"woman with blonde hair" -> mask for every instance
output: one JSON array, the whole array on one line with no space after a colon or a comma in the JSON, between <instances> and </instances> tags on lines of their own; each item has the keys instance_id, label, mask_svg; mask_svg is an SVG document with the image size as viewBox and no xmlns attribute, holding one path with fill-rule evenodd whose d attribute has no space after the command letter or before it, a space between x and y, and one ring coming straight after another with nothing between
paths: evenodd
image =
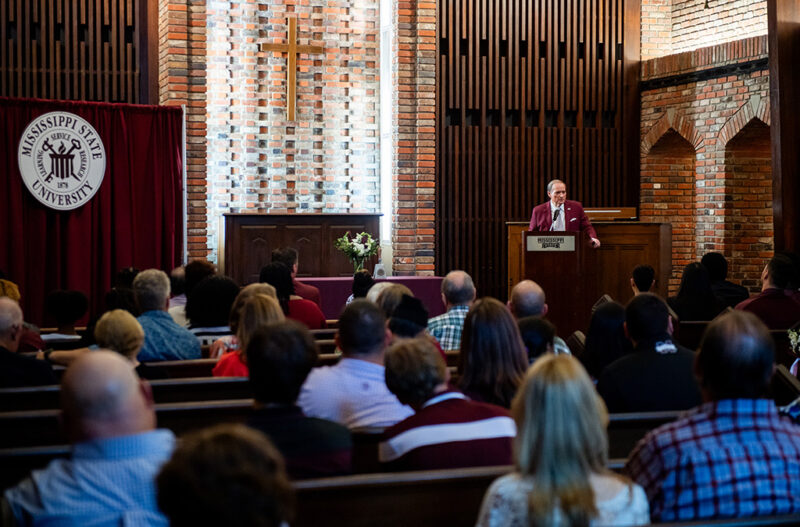
<instances>
[{"instance_id":1,"label":"woman with blonde hair","mask_svg":"<svg viewBox=\"0 0 800 527\"><path fill-rule=\"evenodd\" d=\"M121 309L114 309L103 314L97 322L94 331L95 340L100 347L114 351L126 357L132 364L139 378L152 380L166 378L166 374L161 370L153 368L139 362L137 356L144 343L145 334L143 328L135 317L128 311ZM58 362L68 363L77 358L78 354L86 350L78 350L61 352L66 356Z\"/></svg>"},{"instance_id":2,"label":"woman with blonde hair","mask_svg":"<svg viewBox=\"0 0 800 527\"><path fill-rule=\"evenodd\" d=\"M285 320L282 308L275 298L262 294L257 294L244 301L238 315L236 335L238 349L229 352L222 356L212 371L213 376L228 377L249 377L249 370L247 364L245 351L251 335L258 329L268 324Z\"/></svg>"},{"instance_id":3,"label":"woman with blonde hair","mask_svg":"<svg viewBox=\"0 0 800 527\"><path fill-rule=\"evenodd\" d=\"M649 510L646 495L641 487L620 476L611 473L606 467L608 461L607 412L588 375L578 361L570 355L547 355L538 359L528 371L524 381L512 404L512 414L518 427L515 441L515 459L516 471L495 481L487 491L477 523L477 527L537 526L617 526L649 524Z\"/></svg>"},{"instance_id":4,"label":"woman with blonde hair","mask_svg":"<svg viewBox=\"0 0 800 527\"><path fill-rule=\"evenodd\" d=\"M254 283L243 287L236 297L231 308L229 319L229 326L231 335L224 336L214 341L210 348L209 358L216 358L221 357L226 353L230 351L238 350L239 346L236 337L241 309L245 301L258 294L263 294L277 299L275 288L269 284L263 283Z\"/></svg>"}]
</instances>

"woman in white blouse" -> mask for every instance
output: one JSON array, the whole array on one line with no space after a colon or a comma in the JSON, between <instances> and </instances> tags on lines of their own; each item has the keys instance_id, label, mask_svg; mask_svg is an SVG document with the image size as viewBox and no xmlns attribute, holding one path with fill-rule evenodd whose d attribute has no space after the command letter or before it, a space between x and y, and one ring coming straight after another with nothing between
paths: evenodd
<instances>
[{"instance_id":1,"label":"woman in white blouse","mask_svg":"<svg viewBox=\"0 0 800 527\"><path fill-rule=\"evenodd\" d=\"M587 373L576 359L569 355L548 355L538 359L530 369L512 404L512 411L518 430L515 442L516 471L496 480L487 491L477 523L478 527L539 526L618 526L649 524L649 509L646 496L641 487L607 470L608 444L606 430L608 414Z\"/></svg>"}]
</instances>

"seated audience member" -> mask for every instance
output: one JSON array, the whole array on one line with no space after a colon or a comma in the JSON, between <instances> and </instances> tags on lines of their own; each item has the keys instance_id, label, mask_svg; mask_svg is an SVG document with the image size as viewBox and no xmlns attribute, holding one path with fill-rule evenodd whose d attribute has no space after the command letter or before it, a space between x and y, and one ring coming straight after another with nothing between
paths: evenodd
<instances>
[{"instance_id":1,"label":"seated audience member","mask_svg":"<svg viewBox=\"0 0 800 527\"><path fill-rule=\"evenodd\" d=\"M250 368L250 380L255 400L255 410L247 422L250 426L266 434L285 458L287 470L292 479L332 476L352 472L352 443L350 431L346 427L331 421L305 416L296 403L302 386L318 357L317 345L306 327L294 320L264 326L257 330L247 343L247 362Z\"/></svg>"},{"instance_id":2,"label":"seated audience member","mask_svg":"<svg viewBox=\"0 0 800 527\"><path fill-rule=\"evenodd\" d=\"M17 302L8 297L0 297L0 388L4 388L58 384L49 362L19 355L21 341L23 330L23 313Z\"/></svg>"},{"instance_id":3,"label":"seated audience member","mask_svg":"<svg viewBox=\"0 0 800 527\"><path fill-rule=\"evenodd\" d=\"M670 336L671 322L666 303L659 297L651 293L641 293L629 301L625 311L625 330L634 346L633 352L613 362L604 369L598 380L597 389L611 413L680 410L692 408L700 403L701 397L693 369L694 353L674 342Z\"/></svg>"},{"instance_id":4,"label":"seated audience member","mask_svg":"<svg viewBox=\"0 0 800 527\"><path fill-rule=\"evenodd\" d=\"M184 268L184 293L188 303L188 299L194 289L203 279L216 274L216 268L210 261L198 259L188 263ZM186 315L186 304L181 305L169 306L168 312L175 322L183 327L188 327L189 321Z\"/></svg>"},{"instance_id":5,"label":"seated audience member","mask_svg":"<svg viewBox=\"0 0 800 527\"><path fill-rule=\"evenodd\" d=\"M277 298L286 317L303 323L311 329L324 329L327 325L326 318L316 303L302 298L295 293L290 270L283 264L276 261L265 266L261 269L259 281L272 285L276 291Z\"/></svg>"},{"instance_id":6,"label":"seated audience member","mask_svg":"<svg viewBox=\"0 0 800 527\"><path fill-rule=\"evenodd\" d=\"M393 285L391 281L376 282L369 290L365 298L369 301L377 304L379 295L387 288Z\"/></svg>"},{"instance_id":7,"label":"seated audience member","mask_svg":"<svg viewBox=\"0 0 800 527\"><path fill-rule=\"evenodd\" d=\"M85 294L79 291L55 290L48 294L45 300L45 312L55 321L57 328L55 332L41 335L42 340L49 346L58 349L71 349L80 344L82 338L77 332L75 326L76 322L85 315L88 309L88 300Z\"/></svg>"},{"instance_id":8,"label":"seated audience member","mask_svg":"<svg viewBox=\"0 0 800 527\"><path fill-rule=\"evenodd\" d=\"M576 525L621 526L648 524L648 501L642 488L605 468L608 462L607 411L596 393L589 377L575 358L567 355L550 355L541 358L528 370L524 383L514 400L512 412L518 428L515 443L515 471L494 481L485 495L476 527L494 527L540 525Z\"/></svg>"},{"instance_id":9,"label":"seated audience member","mask_svg":"<svg viewBox=\"0 0 800 527\"><path fill-rule=\"evenodd\" d=\"M352 293L347 299L346 304L348 304L357 298L365 298L369 290L374 284L375 282L370 272L365 269L361 269L353 275Z\"/></svg>"},{"instance_id":10,"label":"seated audience member","mask_svg":"<svg viewBox=\"0 0 800 527\"><path fill-rule=\"evenodd\" d=\"M185 269L182 265L173 269L170 274L171 295L169 309L180 306L185 306L186 302L185 287Z\"/></svg>"},{"instance_id":11,"label":"seated audience member","mask_svg":"<svg viewBox=\"0 0 800 527\"><path fill-rule=\"evenodd\" d=\"M700 263L694 262L685 266L677 296L668 298L668 303L678 317L679 321L710 321L726 308L724 303L717 298L712 291L710 278L707 269Z\"/></svg>"},{"instance_id":12,"label":"seated audience member","mask_svg":"<svg viewBox=\"0 0 800 527\"><path fill-rule=\"evenodd\" d=\"M508 303L508 307L515 319L519 320L526 317L536 316L544 318L548 312L548 308L544 291L539 284L531 280L523 280L513 287ZM555 335L553 353L571 353L568 347L563 339Z\"/></svg>"},{"instance_id":13,"label":"seated audience member","mask_svg":"<svg viewBox=\"0 0 800 527\"><path fill-rule=\"evenodd\" d=\"M716 252L709 252L702 257L701 262L708 270L711 283L712 290L719 300L721 300L726 307L734 307L741 302L748 299L749 293L745 287L736 284L727 280L728 262L722 253Z\"/></svg>"},{"instance_id":14,"label":"seated audience member","mask_svg":"<svg viewBox=\"0 0 800 527\"><path fill-rule=\"evenodd\" d=\"M455 270L447 274L443 280L441 286L443 302L447 310L444 314L431 318L428 323L428 331L439 343L442 349L447 350L459 349L461 345L461 338L465 317L476 297L476 290L470 275L463 271Z\"/></svg>"},{"instance_id":15,"label":"seated audience member","mask_svg":"<svg viewBox=\"0 0 800 527\"><path fill-rule=\"evenodd\" d=\"M764 324L753 314L733 311L714 320L707 329L695 364L705 403L689 412L685 417L651 431L635 448L626 465L626 472L644 487L650 501L653 522L667 522L800 513L800 429L787 418L779 416L776 406L766 395L773 370L774 353L772 340Z\"/></svg>"},{"instance_id":16,"label":"seated audience member","mask_svg":"<svg viewBox=\"0 0 800 527\"><path fill-rule=\"evenodd\" d=\"M646 264L642 264L636 266L632 272L632 276L630 280L631 288L635 295L645 292L651 292L655 285L655 272L652 266Z\"/></svg>"},{"instance_id":17,"label":"seated audience member","mask_svg":"<svg viewBox=\"0 0 800 527\"><path fill-rule=\"evenodd\" d=\"M133 287L137 302L142 313L137 319L145 332L145 341L138 357L141 362L152 361L191 359L197 359L201 357L200 345L197 339L191 332L177 324L167 312L167 308L169 297L169 280L165 272L155 269L149 269L139 273L134 281Z\"/></svg>"},{"instance_id":18,"label":"seated audience member","mask_svg":"<svg viewBox=\"0 0 800 527\"><path fill-rule=\"evenodd\" d=\"M407 338L414 338L424 335L427 327L428 319L428 312L420 300L412 296L403 294L399 303L393 310L392 314L388 322L388 326L393 336L393 340Z\"/></svg>"},{"instance_id":19,"label":"seated audience member","mask_svg":"<svg viewBox=\"0 0 800 527\"><path fill-rule=\"evenodd\" d=\"M527 351L528 364L531 364L542 355L546 353L554 353L555 326L546 319L536 316L530 316L519 319L517 322L521 337Z\"/></svg>"},{"instance_id":20,"label":"seated audience member","mask_svg":"<svg viewBox=\"0 0 800 527\"><path fill-rule=\"evenodd\" d=\"M18 352L30 352L42 350L46 347L44 342L41 338L39 330L35 325L23 321L22 326L22 333L18 345ZM18 288L16 284L6 279L0 279L0 298L6 297L17 303L21 302L21 296Z\"/></svg>"},{"instance_id":21,"label":"seated audience member","mask_svg":"<svg viewBox=\"0 0 800 527\"><path fill-rule=\"evenodd\" d=\"M459 388L473 400L499 405L509 409L513 397L522 381L528 365L527 354L516 323L505 305L495 299L487 297L475 302L465 319L463 335L461 340L459 372L461 376Z\"/></svg>"},{"instance_id":22,"label":"seated audience member","mask_svg":"<svg viewBox=\"0 0 800 527\"><path fill-rule=\"evenodd\" d=\"M403 294L399 303L392 311L388 324L389 329L392 335L392 343L396 343L398 340L412 338L422 337L430 340L446 362L447 356L438 343L427 331L428 317L428 311L420 300L410 295ZM388 298L383 298L385 304Z\"/></svg>"},{"instance_id":23,"label":"seated audience member","mask_svg":"<svg viewBox=\"0 0 800 527\"><path fill-rule=\"evenodd\" d=\"M340 317L338 330L335 338L337 347L343 351L342 359L334 366L314 368L304 383L297 403L306 415L334 421L351 428L391 426L412 414L412 410L398 401L388 389L384 379L384 354L391 337L386 325L386 320L380 308L368 301L359 299L345 308Z\"/></svg>"},{"instance_id":24,"label":"seated audience member","mask_svg":"<svg viewBox=\"0 0 800 527\"><path fill-rule=\"evenodd\" d=\"M167 522L156 506L154 479L161 465L170 457L176 440L170 430L155 430L156 418L150 389L140 381L126 359L114 352L100 350L81 355L68 369L64 377L60 394L65 431L72 444L72 458L52 461L46 469L34 471L30 477L4 494L5 503L19 525L87 525L98 526L141 525L166 526Z\"/></svg>"},{"instance_id":25,"label":"seated audience member","mask_svg":"<svg viewBox=\"0 0 800 527\"><path fill-rule=\"evenodd\" d=\"M225 526L284 527L293 519L294 503L293 490L286 474L280 454L262 434L238 424L223 424L188 434L181 440L172 457L163 467L156 480L158 505L167 517L171 527Z\"/></svg>"},{"instance_id":26,"label":"seated audience member","mask_svg":"<svg viewBox=\"0 0 800 527\"><path fill-rule=\"evenodd\" d=\"M590 376L595 379L599 378L605 367L633 351L633 347L625 332L625 308L617 302L607 302L597 308L592 315L589 328L586 337L585 350L580 359Z\"/></svg>"},{"instance_id":27,"label":"seated audience member","mask_svg":"<svg viewBox=\"0 0 800 527\"><path fill-rule=\"evenodd\" d=\"M471 401L464 394L448 388L449 374L444 361L438 351L427 338L402 340L387 351L385 376L388 388L403 403L414 409L415 414L387 429L382 436L379 448L379 460L389 468L395 470L428 470L477 466L506 465L512 462L512 440L517 430L507 410L494 405Z\"/></svg>"},{"instance_id":28,"label":"seated audience member","mask_svg":"<svg viewBox=\"0 0 800 527\"><path fill-rule=\"evenodd\" d=\"M195 335L202 346L210 346L218 338L231 335L231 330L228 324L231 310L240 289L236 283L228 277L220 275L213 275L202 280L194 289L186 304L186 314L189 321L189 330Z\"/></svg>"},{"instance_id":29,"label":"seated audience member","mask_svg":"<svg viewBox=\"0 0 800 527\"><path fill-rule=\"evenodd\" d=\"M94 329L96 342L100 347L117 352L129 360L140 378L151 380L167 378L166 373L162 370L140 363L137 358L144 341L144 331L135 317L125 310L118 309L105 313L98 321Z\"/></svg>"},{"instance_id":30,"label":"seated audience member","mask_svg":"<svg viewBox=\"0 0 800 527\"><path fill-rule=\"evenodd\" d=\"M276 299L267 295L257 294L246 299L239 310L236 334L237 349L230 351L221 357L212 371L212 376L225 377L245 377L249 375L248 363L245 351L252 335L258 330L268 324L285 321L284 315Z\"/></svg>"},{"instance_id":31,"label":"seated audience member","mask_svg":"<svg viewBox=\"0 0 800 527\"><path fill-rule=\"evenodd\" d=\"M278 262L284 264L291 272L291 277L295 294L302 298L313 302L321 309L321 303L320 292L318 288L314 286L300 282L296 277L299 265L299 258L298 251L291 247L286 247L282 249L277 249L272 252L272 262Z\"/></svg>"},{"instance_id":32,"label":"seated audience member","mask_svg":"<svg viewBox=\"0 0 800 527\"><path fill-rule=\"evenodd\" d=\"M382 310L387 320L391 318L395 310L402 300L404 296L414 297L413 292L406 286L402 284L390 284L382 289L376 298L375 302Z\"/></svg>"},{"instance_id":33,"label":"seated audience member","mask_svg":"<svg viewBox=\"0 0 800 527\"><path fill-rule=\"evenodd\" d=\"M784 255L776 255L768 263L763 270L761 278L762 282L762 291L757 295L738 304L735 309L751 312L757 316L766 324L769 329L787 329L793 327L800 319L800 304L793 299L793 291L787 289L790 285L794 272L793 265L790 259Z\"/></svg>"},{"instance_id":34,"label":"seated audience member","mask_svg":"<svg viewBox=\"0 0 800 527\"><path fill-rule=\"evenodd\" d=\"M232 334L221 337L212 343L209 355L210 358L219 358L225 353L240 349L236 337L241 308L246 300L258 294L262 294L277 299L276 295L275 288L268 284L262 283L254 283L246 286L240 290L235 299L230 311L228 326Z\"/></svg>"}]
</instances>

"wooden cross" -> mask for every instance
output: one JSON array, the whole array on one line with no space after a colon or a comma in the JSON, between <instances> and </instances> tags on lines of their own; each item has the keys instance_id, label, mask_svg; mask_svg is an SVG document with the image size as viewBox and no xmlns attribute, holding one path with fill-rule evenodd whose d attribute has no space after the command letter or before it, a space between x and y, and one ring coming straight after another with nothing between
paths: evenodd
<instances>
[{"instance_id":1,"label":"wooden cross","mask_svg":"<svg viewBox=\"0 0 800 527\"><path fill-rule=\"evenodd\" d=\"M296 84L297 56L299 53L312 54L320 54L324 52L323 46L301 45L297 44L297 17L290 17L288 20L289 29L288 40L288 44L281 44L267 43L261 44L260 51L270 51L284 53L288 53L287 98L287 113L288 121L295 121L296 96Z\"/></svg>"}]
</instances>

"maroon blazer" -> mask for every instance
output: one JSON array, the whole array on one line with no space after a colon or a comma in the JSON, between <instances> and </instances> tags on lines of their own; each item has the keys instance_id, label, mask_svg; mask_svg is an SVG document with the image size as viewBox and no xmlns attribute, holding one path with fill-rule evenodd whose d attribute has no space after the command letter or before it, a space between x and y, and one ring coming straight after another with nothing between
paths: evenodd
<instances>
[{"instance_id":1,"label":"maroon blazer","mask_svg":"<svg viewBox=\"0 0 800 527\"><path fill-rule=\"evenodd\" d=\"M320 292L318 288L309 284L305 284L295 279L293 280L296 295L304 299L314 302L317 306L321 308Z\"/></svg>"},{"instance_id":2,"label":"maroon blazer","mask_svg":"<svg viewBox=\"0 0 800 527\"><path fill-rule=\"evenodd\" d=\"M591 238L597 238L596 232L586 216L582 206L578 201L566 200L564 204L565 224L566 231L580 231L585 233ZM552 216L550 210L550 201L549 201L534 207L529 227L529 231L549 231L552 224Z\"/></svg>"}]
</instances>

